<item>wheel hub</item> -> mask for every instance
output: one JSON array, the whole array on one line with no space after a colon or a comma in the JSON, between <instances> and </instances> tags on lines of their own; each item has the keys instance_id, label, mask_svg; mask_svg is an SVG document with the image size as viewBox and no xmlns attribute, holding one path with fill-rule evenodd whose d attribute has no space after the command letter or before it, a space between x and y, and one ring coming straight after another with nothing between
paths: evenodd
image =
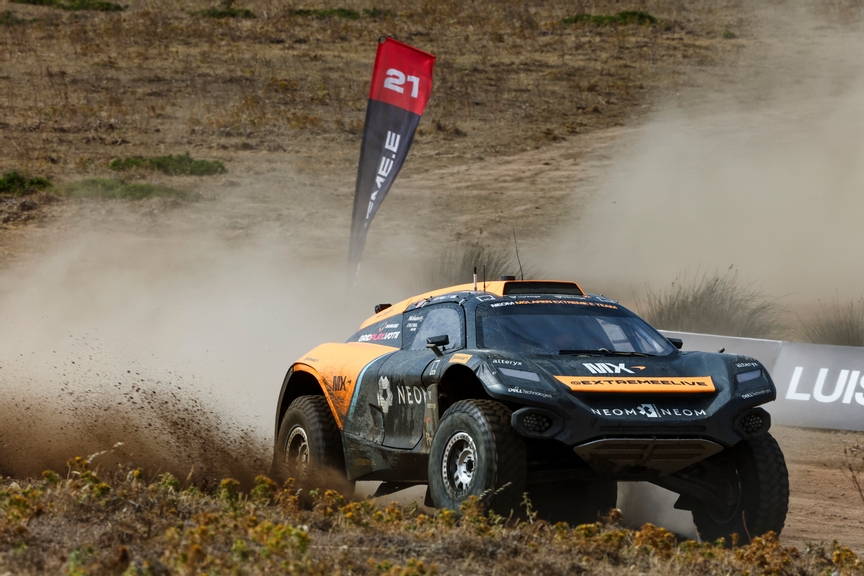
<instances>
[{"instance_id":1,"label":"wheel hub","mask_svg":"<svg viewBox=\"0 0 864 576\"><path fill-rule=\"evenodd\" d=\"M455 498L460 499L469 493L473 485L476 466L477 449L471 436L464 432L457 432L449 439L444 452L442 466L442 477L447 491Z\"/></svg>"},{"instance_id":2,"label":"wheel hub","mask_svg":"<svg viewBox=\"0 0 864 576\"><path fill-rule=\"evenodd\" d=\"M299 426L295 426L289 434L285 452L285 460L289 475L298 478L304 475L308 467L310 456L308 438L305 430Z\"/></svg>"}]
</instances>

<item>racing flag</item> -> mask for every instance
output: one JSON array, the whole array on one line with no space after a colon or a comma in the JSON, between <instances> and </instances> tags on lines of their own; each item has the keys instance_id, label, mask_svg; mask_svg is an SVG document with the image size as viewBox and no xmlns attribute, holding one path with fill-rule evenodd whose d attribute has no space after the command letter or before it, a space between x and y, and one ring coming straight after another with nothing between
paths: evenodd
<instances>
[{"instance_id":1,"label":"racing flag","mask_svg":"<svg viewBox=\"0 0 864 576\"><path fill-rule=\"evenodd\" d=\"M349 267L358 274L369 226L401 168L410 147L422 113L430 97L432 86L432 75L435 56L388 37L383 37L378 46L368 101L355 191L349 252Z\"/></svg>"}]
</instances>

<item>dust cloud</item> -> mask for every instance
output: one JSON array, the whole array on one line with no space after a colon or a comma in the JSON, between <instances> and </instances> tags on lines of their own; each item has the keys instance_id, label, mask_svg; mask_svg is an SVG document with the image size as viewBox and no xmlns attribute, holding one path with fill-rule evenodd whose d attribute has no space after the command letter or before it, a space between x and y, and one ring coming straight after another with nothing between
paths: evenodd
<instances>
[{"instance_id":1,"label":"dust cloud","mask_svg":"<svg viewBox=\"0 0 864 576\"><path fill-rule=\"evenodd\" d=\"M747 51L728 73L699 79L695 85L665 96L655 117L623 143L596 185L590 205L574 210L579 220L559 235L551 265L560 276L578 278L593 292L603 291L625 301L642 297L646 286L664 289L677 279L736 268L742 278L792 307L833 299L852 300L864 294L864 225L864 63L859 56L864 49L860 27L830 21L809 4L785 2L765 6Z\"/></svg>"},{"instance_id":2,"label":"dust cloud","mask_svg":"<svg viewBox=\"0 0 864 576\"><path fill-rule=\"evenodd\" d=\"M0 425L0 474L37 475L47 468L64 472L66 459L108 450L94 461L99 464L127 463L184 477L191 471L203 476L248 478L268 471L276 403L284 374L291 362L320 341L343 341L366 315L355 303L367 303L362 294L347 299L345 268L311 262L289 244L263 237L232 242L206 232L161 237L95 229L67 234L51 252L12 266L0 278L0 379L4 389Z\"/></svg>"}]
</instances>

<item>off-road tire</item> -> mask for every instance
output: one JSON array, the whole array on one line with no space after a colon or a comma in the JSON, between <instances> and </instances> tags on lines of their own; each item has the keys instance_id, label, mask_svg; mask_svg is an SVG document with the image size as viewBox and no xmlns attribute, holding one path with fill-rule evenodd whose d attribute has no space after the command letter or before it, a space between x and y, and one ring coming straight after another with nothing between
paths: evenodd
<instances>
[{"instance_id":1,"label":"off-road tire","mask_svg":"<svg viewBox=\"0 0 864 576\"><path fill-rule=\"evenodd\" d=\"M322 396L301 396L293 401L282 418L279 430L274 458L274 468L277 479L282 480L293 478L301 487L313 488L333 485L336 479L344 482L345 468L341 438L341 434L326 398Z\"/></svg>"},{"instance_id":2,"label":"off-road tire","mask_svg":"<svg viewBox=\"0 0 864 576\"><path fill-rule=\"evenodd\" d=\"M738 544L748 544L751 539L771 531L779 535L783 528L788 510L789 491L788 472L783 454L776 441L771 435L766 433L762 436L742 441L718 455L728 464L731 479L736 477L741 491L735 511L721 518L702 502L693 507L693 519L702 541L714 541L722 536L728 545L733 545L732 534L738 534Z\"/></svg>"},{"instance_id":3,"label":"off-road tire","mask_svg":"<svg viewBox=\"0 0 864 576\"><path fill-rule=\"evenodd\" d=\"M429 494L435 507L452 509L458 512L461 504L471 496L479 498L485 507L507 517L513 511L518 512L525 488L527 462L525 442L510 425L511 411L500 403L490 400L464 400L455 403L443 414L432 442L428 466ZM458 475L457 468L462 470L461 482L455 479Z\"/></svg>"},{"instance_id":4,"label":"off-road tire","mask_svg":"<svg viewBox=\"0 0 864 576\"><path fill-rule=\"evenodd\" d=\"M565 522L573 526L596 522L617 505L617 482L613 480L567 480L534 484L528 486L528 495L533 509L537 514L537 518L552 523Z\"/></svg>"}]
</instances>

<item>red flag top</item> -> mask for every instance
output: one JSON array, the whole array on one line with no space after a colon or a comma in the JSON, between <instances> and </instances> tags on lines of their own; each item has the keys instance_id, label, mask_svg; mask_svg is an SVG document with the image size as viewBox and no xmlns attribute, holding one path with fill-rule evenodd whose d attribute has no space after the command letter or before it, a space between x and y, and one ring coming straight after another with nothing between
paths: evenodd
<instances>
[{"instance_id":1,"label":"red flag top","mask_svg":"<svg viewBox=\"0 0 864 576\"><path fill-rule=\"evenodd\" d=\"M380 101L397 106L421 116L429 99L432 88L432 76L435 56L426 52L388 37L378 47L370 91L370 99Z\"/></svg>"}]
</instances>

